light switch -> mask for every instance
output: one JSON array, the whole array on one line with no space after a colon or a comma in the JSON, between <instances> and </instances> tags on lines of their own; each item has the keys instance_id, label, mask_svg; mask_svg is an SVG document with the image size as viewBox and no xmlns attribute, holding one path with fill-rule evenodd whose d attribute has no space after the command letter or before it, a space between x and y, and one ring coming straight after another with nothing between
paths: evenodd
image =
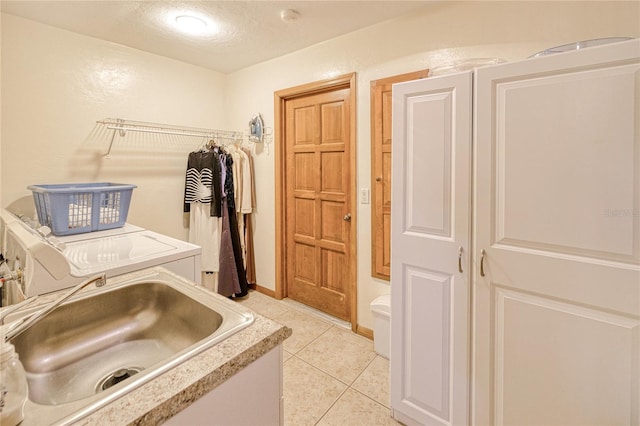
<instances>
[{"instance_id":1,"label":"light switch","mask_svg":"<svg viewBox=\"0 0 640 426\"><path fill-rule=\"evenodd\" d=\"M360 200L361 204L369 204L369 189L367 188L361 188L360 193Z\"/></svg>"}]
</instances>

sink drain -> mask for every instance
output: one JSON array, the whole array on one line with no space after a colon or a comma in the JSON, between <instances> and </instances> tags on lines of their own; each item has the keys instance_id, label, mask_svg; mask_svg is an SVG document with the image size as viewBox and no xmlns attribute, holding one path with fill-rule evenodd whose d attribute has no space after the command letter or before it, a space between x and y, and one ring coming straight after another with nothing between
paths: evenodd
<instances>
[{"instance_id":1,"label":"sink drain","mask_svg":"<svg viewBox=\"0 0 640 426\"><path fill-rule=\"evenodd\" d=\"M121 368L110 374L101 380L96 387L96 392L100 392L106 390L115 385L140 372L144 369L143 368L135 367L129 367L127 368Z\"/></svg>"}]
</instances>

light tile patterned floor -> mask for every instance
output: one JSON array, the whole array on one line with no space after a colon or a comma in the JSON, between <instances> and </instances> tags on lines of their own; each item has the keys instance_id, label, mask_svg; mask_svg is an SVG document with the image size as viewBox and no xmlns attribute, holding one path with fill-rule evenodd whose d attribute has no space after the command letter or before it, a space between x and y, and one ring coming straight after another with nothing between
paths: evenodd
<instances>
[{"instance_id":1,"label":"light tile patterned floor","mask_svg":"<svg viewBox=\"0 0 640 426\"><path fill-rule=\"evenodd\" d=\"M347 426L399 425L390 416L388 376L389 364L388 360L376 354L372 341L354 333L339 324L285 300L279 301L252 290L247 297L236 300L247 307L293 329L293 335L284 342L283 367L285 426L330 425Z\"/></svg>"}]
</instances>

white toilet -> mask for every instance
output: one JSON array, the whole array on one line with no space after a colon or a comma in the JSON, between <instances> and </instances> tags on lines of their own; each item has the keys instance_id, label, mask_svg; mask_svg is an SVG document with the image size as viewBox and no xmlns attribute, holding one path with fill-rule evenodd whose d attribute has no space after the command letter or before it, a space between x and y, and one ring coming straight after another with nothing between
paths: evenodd
<instances>
[{"instance_id":1,"label":"white toilet","mask_svg":"<svg viewBox=\"0 0 640 426\"><path fill-rule=\"evenodd\" d=\"M390 294L386 294L378 297L372 301L370 306L374 319L374 348L377 353L387 359L389 359L390 345Z\"/></svg>"}]
</instances>

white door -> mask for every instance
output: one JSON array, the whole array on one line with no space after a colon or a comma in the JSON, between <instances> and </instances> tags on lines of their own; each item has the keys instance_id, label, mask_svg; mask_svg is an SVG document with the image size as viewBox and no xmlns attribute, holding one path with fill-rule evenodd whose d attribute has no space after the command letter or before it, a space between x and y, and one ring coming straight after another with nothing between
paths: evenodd
<instances>
[{"instance_id":1,"label":"white door","mask_svg":"<svg viewBox=\"0 0 640 426\"><path fill-rule=\"evenodd\" d=\"M519 425L637 425L640 421L640 327L640 40L479 69L476 73L476 108L475 217L474 264L472 423L476 424Z\"/></svg>"},{"instance_id":2,"label":"white door","mask_svg":"<svg viewBox=\"0 0 640 426\"><path fill-rule=\"evenodd\" d=\"M391 291L392 295L391 320L391 403L394 417L406 424L445 425L468 423L469 274L471 129L471 97L472 73L458 74L393 85L392 233Z\"/></svg>"}]
</instances>

